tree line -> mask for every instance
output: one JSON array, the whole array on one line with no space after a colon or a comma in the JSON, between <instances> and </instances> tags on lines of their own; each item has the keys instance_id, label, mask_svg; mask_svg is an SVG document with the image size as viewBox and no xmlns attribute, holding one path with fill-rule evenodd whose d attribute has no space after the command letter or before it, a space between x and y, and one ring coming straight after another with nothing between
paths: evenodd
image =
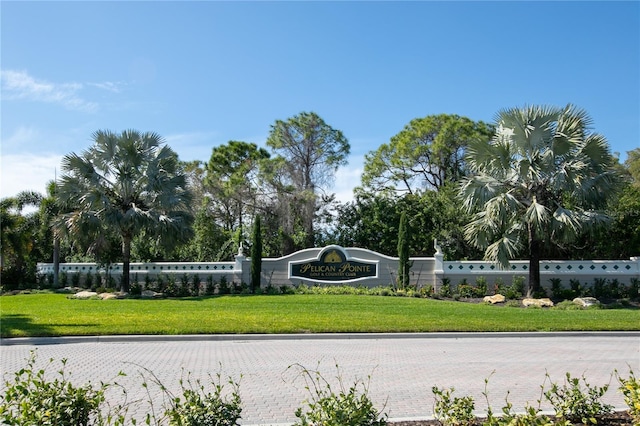
<instances>
[{"instance_id":1,"label":"tree line","mask_svg":"<svg viewBox=\"0 0 640 426\"><path fill-rule=\"evenodd\" d=\"M605 137L593 131L591 119L585 111L570 105L565 107L529 106L498 111L494 123L475 122L463 116L442 114L413 119L396 136L365 156L364 172L351 202L340 203L330 191L338 168L347 164L350 151L349 140L315 113L305 112L273 123L264 148L252 142L232 141L214 148L208 161L182 162L159 134L151 132L99 130L93 134L93 144L81 153L70 153L63 158L61 179L50 183L46 195L28 192L0 200L2 235L2 284L7 288L34 283L36 262L95 261L102 263L140 261L218 261L231 259L240 246L253 249L257 236L249 231L259 219L261 255L276 258L305 248L330 244L363 247L393 256L431 256L436 238L447 259L488 259L506 267L510 258L530 258L532 290L540 283L535 269L539 259L622 258L640 254L640 147L629 152L623 164L611 152ZM407 230L399 242L400 226ZM36 207L35 211L23 212L28 205ZM123 277L123 286L128 289L128 277Z\"/></svg>"}]
</instances>

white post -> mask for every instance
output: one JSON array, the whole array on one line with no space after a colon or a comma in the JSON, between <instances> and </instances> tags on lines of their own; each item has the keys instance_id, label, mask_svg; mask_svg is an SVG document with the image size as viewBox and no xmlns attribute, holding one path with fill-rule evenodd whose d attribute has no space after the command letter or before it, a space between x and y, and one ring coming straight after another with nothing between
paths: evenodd
<instances>
[{"instance_id":1,"label":"white post","mask_svg":"<svg viewBox=\"0 0 640 426\"><path fill-rule=\"evenodd\" d=\"M441 248L438 243L436 238L434 241L434 247L436 251L434 255L435 260L434 271L434 292L437 293L442 285L444 276L444 255L441 250Z\"/></svg>"}]
</instances>

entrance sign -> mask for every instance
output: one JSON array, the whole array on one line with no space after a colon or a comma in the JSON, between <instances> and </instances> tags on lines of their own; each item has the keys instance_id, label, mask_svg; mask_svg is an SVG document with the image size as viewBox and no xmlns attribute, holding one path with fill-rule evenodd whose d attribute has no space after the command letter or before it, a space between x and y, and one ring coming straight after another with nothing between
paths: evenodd
<instances>
[{"instance_id":1,"label":"entrance sign","mask_svg":"<svg viewBox=\"0 0 640 426\"><path fill-rule=\"evenodd\" d=\"M333 245L324 248L319 254L317 258L313 258L300 261L293 261L289 262L289 279L296 278L318 282L327 282L331 283L342 282L349 282L369 278L378 278L378 261L369 261L348 257L343 248L339 246Z\"/></svg>"}]
</instances>

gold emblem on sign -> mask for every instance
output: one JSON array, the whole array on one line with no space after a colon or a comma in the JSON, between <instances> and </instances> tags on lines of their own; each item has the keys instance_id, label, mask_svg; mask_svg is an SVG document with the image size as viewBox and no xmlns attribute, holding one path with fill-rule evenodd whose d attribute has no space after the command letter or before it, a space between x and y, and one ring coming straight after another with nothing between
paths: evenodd
<instances>
[{"instance_id":1,"label":"gold emblem on sign","mask_svg":"<svg viewBox=\"0 0 640 426\"><path fill-rule=\"evenodd\" d=\"M337 250L333 250L327 254L324 259L325 263L340 263L342 262L342 258L340 256L336 251Z\"/></svg>"}]
</instances>

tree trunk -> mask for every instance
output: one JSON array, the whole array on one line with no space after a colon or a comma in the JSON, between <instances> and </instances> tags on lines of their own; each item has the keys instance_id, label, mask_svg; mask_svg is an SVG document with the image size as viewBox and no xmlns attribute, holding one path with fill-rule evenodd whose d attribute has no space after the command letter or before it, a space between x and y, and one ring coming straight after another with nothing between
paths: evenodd
<instances>
[{"instance_id":1,"label":"tree trunk","mask_svg":"<svg viewBox=\"0 0 640 426\"><path fill-rule=\"evenodd\" d=\"M527 291L527 297L531 297L540 290L540 266L541 242L537 239L530 224L529 226L529 279Z\"/></svg>"},{"instance_id":2,"label":"tree trunk","mask_svg":"<svg viewBox=\"0 0 640 426\"><path fill-rule=\"evenodd\" d=\"M254 221L252 241L251 252L251 292L254 293L261 287L262 253L262 242L261 221L260 216L256 216Z\"/></svg>"},{"instance_id":3,"label":"tree trunk","mask_svg":"<svg viewBox=\"0 0 640 426\"><path fill-rule=\"evenodd\" d=\"M128 235L124 235L122 241L122 248L123 262L122 277L121 286L120 290L124 292L130 292L130 256L131 242L132 238Z\"/></svg>"},{"instance_id":4,"label":"tree trunk","mask_svg":"<svg viewBox=\"0 0 640 426\"><path fill-rule=\"evenodd\" d=\"M407 288L409 284L409 251L408 228L406 213L404 211L401 215L398 236L398 255L399 259L398 280L398 287L403 290Z\"/></svg>"},{"instance_id":5,"label":"tree trunk","mask_svg":"<svg viewBox=\"0 0 640 426\"><path fill-rule=\"evenodd\" d=\"M305 235L302 248L313 248L315 244L314 224L313 224L316 207L316 197L313 188L303 191L301 211L301 216L302 224Z\"/></svg>"}]
</instances>

